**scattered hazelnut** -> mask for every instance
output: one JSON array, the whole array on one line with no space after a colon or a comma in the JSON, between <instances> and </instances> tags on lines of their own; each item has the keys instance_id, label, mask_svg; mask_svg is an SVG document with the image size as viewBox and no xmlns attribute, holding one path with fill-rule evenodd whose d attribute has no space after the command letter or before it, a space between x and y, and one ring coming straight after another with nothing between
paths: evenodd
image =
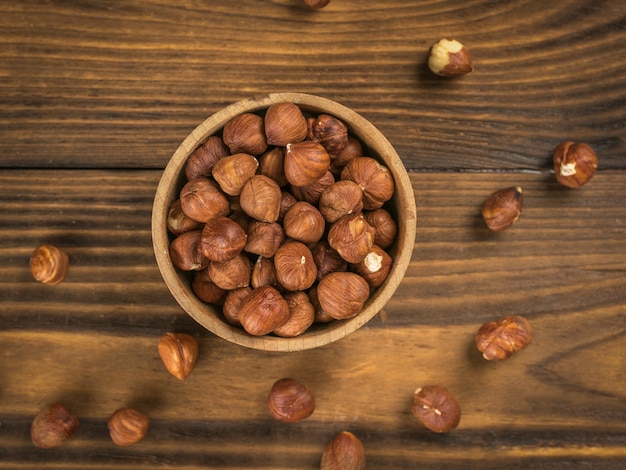
<instances>
[{"instance_id":1,"label":"scattered hazelnut","mask_svg":"<svg viewBox=\"0 0 626 470\"><path fill-rule=\"evenodd\" d=\"M345 147L348 141L348 130L344 123L336 117L326 114L320 114L312 124L311 131L311 140L320 144L324 147L329 154L338 153Z\"/></svg>"},{"instance_id":2,"label":"scattered hazelnut","mask_svg":"<svg viewBox=\"0 0 626 470\"><path fill-rule=\"evenodd\" d=\"M131 408L121 408L114 412L108 421L108 427L111 439L117 446L130 446L140 441L146 433L149 426L149 418L141 412Z\"/></svg>"},{"instance_id":3,"label":"scattered hazelnut","mask_svg":"<svg viewBox=\"0 0 626 470\"><path fill-rule=\"evenodd\" d=\"M576 143L567 141L560 144L556 147L553 153L554 170L557 180L562 184L570 188L577 188L587 183L594 175L597 168L598 162L597 156L593 149L586 143Z\"/></svg>"},{"instance_id":4,"label":"scattered hazelnut","mask_svg":"<svg viewBox=\"0 0 626 470\"><path fill-rule=\"evenodd\" d=\"M351 265L352 270L364 278L371 288L380 287L387 278L391 269L392 263L392 259L390 255L379 246L374 245L362 261L359 263Z\"/></svg>"},{"instance_id":5,"label":"scattered hazelnut","mask_svg":"<svg viewBox=\"0 0 626 470\"><path fill-rule=\"evenodd\" d=\"M523 191L521 187L517 186L499 190L491 194L484 202L482 208L482 216L489 229L493 231L502 231L509 227L517 221L521 214L523 199Z\"/></svg>"},{"instance_id":6,"label":"scattered hazelnut","mask_svg":"<svg viewBox=\"0 0 626 470\"><path fill-rule=\"evenodd\" d=\"M302 291L297 292L289 292L283 295L289 306L290 312L289 320L283 325L273 331L275 335L283 337L295 337L303 333L313 324L315 317L315 308L311 303L307 294Z\"/></svg>"},{"instance_id":7,"label":"scattered hazelnut","mask_svg":"<svg viewBox=\"0 0 626 470\"><path fill-rule=\"evenodd\" d=\"M330 0L303 0L306 5L312 8L322 8L326 6L330 3Z\"/></svg>"},{"instance_id":8,"label":"scattered hazelnut","mask_svg":"<svg viewBox=\"0 0 626 470\"><path fill-rule=\"evenodd\" d=\"M429 385L417 389L414 393L413 397L412 414L417 419L425 426L432 431L439 433L443 433L448 432L454 429L459 425L461 414L461 409L454 395L446 388L440 385Z\"/></svg>"},{"instance_id":9,"label":"scattered hazelnut","mask_svg":"<svg viewBox=\"0 0 626 470\"><path fill-rule=\"evenodd\" d=\"M504 360L529 345L532 339L532 328L529 322L523 317L518 315L516 316L507 316L496 321L489 322L482 325L478 331L475 340L478 349L486 360Z\"/></svg>"},{"instance_id":10,"label":"scattered hazelnut","mask_svg":"<svg viewBox=\"0 0 626 470\"><path fill-rule=\"evenodd\" d=\"M239 310L239 320L245 331L252 335L257 336L265 335L280 327L288 321L290 313L288 303L282 296L278 290L271 286L265 285L254 289L243 301Z\"/></svg>"},{"instance_id":11,"label":"scattered hazelnut","mask_svg":"<svg viewBox=\"0 0 626 470\"><path fill-rule=\"evenodd\" d=\"M170 243L169 252L172 263L178 268L184 271L196 271L204 269L208 266L208 260L200 249L200 245L202 237L202 230L192 230L179 235Z\"/></svg>"},{"instance_id":12,"label":"scattered hazelnut","mask_svg":"<svg viewBox=\"0 0 626 470\"><path fill-rule=\"evenodd\" d=\"M276 269L276 273L279 283L286 289L290 291L298 291L307 289L312 286L317 277L317 269L311 251L304 243L293 240L289 240L282 245L276 252L274 259L274 264Z\"/></svg>"},{"instance_id":13,"label":"scattered hazelnut","mask_svg":"<svg viewBox=\"0 0 626 470\"><path fill-rule=\"evenodd\" d=\"M389 212L384 209L380 208L372 211L368 211L364 212L364 217L367 223L375 229L375 234L374 243L384 249L389 248L393 243L395 241L398 230L397 224Z\"/></svg>"},{"instance_id":14,"label":"scattered hazelnut","mask_svg":"<svg viewBox=\"0 0 626 470\"><path fill-rule=\"evenodd\" d=\"M343 431L336 435L327 445L322 455L320 467L321 470L365 470L365 457L363 445L359 439L352 433L347 431Z\"/></svg>"},{"instance_id":15,"label":"scattered hazelnut","mask_svg":"<svg viewBox=\"0 0 626 470\"><path fill-rule=\"evenodd\" d=\"M45 244L36 248L31 255L29 265L31 273L35 280L45 284L56 285L63 281L67 274L69 267L69 257L65 251L49 244Z\"/></svg>"},{"instance_id":16,"label":"scattered hazelnut","mask_svg":"<svg viewBox=\"0 0 626 470\"><path fill-rule=\"evenodd\" d=\"M279 216L281 207L281 190L277 183L265 176L257 174L248 179L241 190L240 199L241 208L251 217L257 220L268 222L276 222Z\"/></svg>"},{"instance_id":17,"label":"scattered hazelnut","mask_svg":"<svg viewBox=\"0 0 626 470\"><path fill-rule=\"evenodd\" d=\"M370 293L370 289L368 284L363 277L351 272L333 272L323 277L319 282L317 289L317 295L319 303L322 309L334 318L339 320L351 318L357 315L363 308L365 302L368 298Z\"/></svg>"},{"instance_id":18,"label":"scattered hazelnut","mask_svg":"<svg viewBox=\"0 0 626 470\"><path fill-rule=\"evenodd\" d=\"M202 230L199 245L202 254L210 261L223 262L229 261L242 251L246 244L247 240L247 235L243 228L238 223L227 217L223 216L218 216L209 220L204 226Z\"/></svg>"},{"instance_id":19,"label":"scattered hazelnut","mask_svg":"<svg viewBox=\"0 0 626 470\"><path fill-rule=\"evenodd\" d=\"M294 186L303 186L311 184L326 174L330 167L330 156L323 146L313 141L304 141L291 144L287 144L286 149L284 165L285 176L289 183Z\"/></svg>"},{"instance_id":20,"label":"scattered hazelnut","mask_svg":"<svg viewBox=\"0 0 626 470\"><path fill-rule=\"evenodd\" d=\"M269 392L267 401L270 414L277 420L287 423L293 423L301 421L311 416L315 409L315 399L311 392L304 385L292 378L283 378L274 383Z\"/></svg>"},{"instance_id":21,"label":"scattered hazelnut","mask_svg":"<svg viewBox=\"0 0 626 470\"><path fill-rule=\"evenodd\" d=\"M351 180L360 186L363 192L363 208L366 210L372 210L380 208L393 196L395 189L393 177L387 167L371 157L358 157L349 161L341 172L341 180Z\"/></svg>"},{"instance_id":22,"label":"scattered hazelnut","mask_svg":"<svg viewBox=\"0 0 626 470\"><path fill-rule=\"evenodd\" d=\"M229 290L249 286L252 268L249 258L243 253L239 253L229 260L224 262L210 262L208 268L208 275L215 284L222 289Z\"/></svg>"},{"instance_id":23,"label":"scattered hazelnut","mask_svg":"<svg viewBox=\"0 0 626 470\"><path fill-rule=\"evenodd\" d=\"M256 114L250 113L243 113L236 116L224 125L222 138L225 144L229 147L231 154L242 153L247 153L255 156L260 155L267 149L267 144L264 127L264 119Z\"/></svg>"},{"instance_id":24,"label":"scattered hazelnut","mask_svg":"<svg viewBox=\"0 0 626 470\"><path fill-rule=\"evenodd\" d=\"M244 153L239 153L226 156L217 161L212 170L212 175L222 191L231 196L239 195L246 181L255 174L259 166L259 162L254 156Z\"/></svg>"},{"instance_id":25,"label":"scattered hazelnut","mask_svg":"<svg viewBox=\"0 0 626 470\"><path fill-rule=\"evenodd\" d=\"M303 141L307 136L308 128L306 119L297 104L288 102L274 104L268 107L265 116L265 131L268 145L285 146L288 144Z\"/></svg>"},{"instance_id":26,"label":"scattered hazelnut","mask_svg":"<svg viewBox=\"0 0 626 470\"><path fill-rule=\"evenodd\" d=\"M182 210L180 199L176 199L168 211L167 220L167 227L170 232L175 235L179 235L182 233L194 230L200 229L202 224L199 222L192 219L185 214Z\"/></svg>"},{"instance_id":27,"label":"scattered hazelnut","mask_svg":"<svg viewBox=\"0 0 626 470\"><path fill-rule=\"evenodd\" d=\"M341 257L350 263L358 263L362 261L374 244L375 229L366 222L362 213L345 215L331 226L328 235L328 241L331 247L339 253Z\"/></svg>"},{"instance_id":28,"label":"scattered hazelnut","mask_svg":"<svg viewBox=\"0 0 626 470\"><path fill-rule=\"evenodd\" d=\"M441 39L430 48L428 61L428 65L431 71L436 74L447 77L454 77L466 74L473 70L471 55L465 46L458 41L453 39Z\"/></svg>"},{"instance_id":29,"label":"scattered hazelnut","mask_svg":"<svg viewBox=\"0 0 626 470\"><path fill-rule=\"evenodd\" d=\"M60 404L53 404L38 413L31 424L31 437L33 444L37 447L46 449L59 446L75 435L79 428L79 419L66 408Z\"/></svg>"},{"instance_id":30,"label":"scattered hazelnut","mask_svg":"<svg viewBox=\"0 0 626 470\"><path fill-rule=\"evenodd\" d=\"M199 351L198 341L191 335L184 333L180 333L168 332L161 337L158 346L158 351L164 365L169 373L180 380L184 380L192 371L195 365Z\"/></svg>"},{"instance_id":31,"label":"scattered hazelnut","mask_svg":"<svg viewBox=\"0 0 626 470\"><path fill-rule=\"evenodd\" d=\"M229 154L229 149L224 143L221 137L217 136L210 136L206 141L190 154L185 165L185 174L188 181L199 176L210 176L215 162L221 158Z\"/></svg>"},{"instance_id":32,"label":"scattered hazelnut","mask_svg":"<svg viewBox=\"0 0 626 470\"><path fill-rule=\"evenodd\" d=\"M219 188L216 182L205 177L196 177L185 184L181 190L180 195L181 208L188 217L199 222L206 222L212 218L219 215L228 215L230 212L230 203L227 197Z\"/></svg>"},{"instance_id":33,"label":"scattered hazelnut","mask_svg":"<svg viewBox=\"0 0 626 470\"><path fill-rule=\"evenodd\" d=\"M304 201L298 201L285 214L283 220L283 228L286 236L298 241L305 243L314 243L320 240L324 234L325 228L325 221L320 211L316 207L309 203Z\"/></svg>"}]
</instances>

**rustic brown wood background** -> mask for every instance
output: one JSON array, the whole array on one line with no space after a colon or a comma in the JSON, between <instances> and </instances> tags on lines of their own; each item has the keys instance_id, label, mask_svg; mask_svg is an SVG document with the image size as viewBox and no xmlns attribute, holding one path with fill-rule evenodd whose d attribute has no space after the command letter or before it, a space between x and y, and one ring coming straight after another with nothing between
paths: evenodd
<instances>
[{"instance_id":1,"label":"rustic brown wood background","mask_svg":"<svg viewBox=\"0 0 626 470\"><path fill-rule=\"evenodd\" d=\"M389 1L333 0L324 10L310 10L299 0L250 0L208 1L25 0L0 2L0 451L0 468L129 469L143 468L316 469L326 442L339 430L351 430L363 440L369 469L617 469L626 466L626 6L622 0L403 0ZM399 151L411 176L419 218L414 254L404 282L386 308L361 330L329 346L299 353L265 353L232 345L202 329L176 304L163 283L152 253L150 227L152 198L163 168L178 145L196 125L224 106L248 97L277 91L315 93L351 107L375 124ZM474 332L484 322L509 314L526 315L536 330L529 348L503 363L487 363L473 347ZM449 435L434 435L410 417L412 390L429 382L447 385L457 396L464 411L460 427ZM599 153L599 170L588 186L572 191L557 184L550 169L551 149L564 139L588 142ZM306 383L318 398L315 414L302 423L287 426L270 419L264 401L272 382L291 375ZM63 447L42 451L30 443L29 424L40 408L59 400L80 416L81 432ZM198 336L201 348L197 367L185 383L168 376L157 355L157 340L165 331L185 331ZM491 191L514 184L525 189L525 204L521 220L505 233L491 234L480 221L480 204ZM448 35L463 41L473 54L476 71L455 81L434 77L424 64L430 44ZM29 253L40 243L53 243L67 250L72 264L66 281L55 287L35 283L28 270ZM132 404L152 419L145 440L129 448L116 447L107 436L106 421L115 408Z\"/></svg>"}]
</instances>

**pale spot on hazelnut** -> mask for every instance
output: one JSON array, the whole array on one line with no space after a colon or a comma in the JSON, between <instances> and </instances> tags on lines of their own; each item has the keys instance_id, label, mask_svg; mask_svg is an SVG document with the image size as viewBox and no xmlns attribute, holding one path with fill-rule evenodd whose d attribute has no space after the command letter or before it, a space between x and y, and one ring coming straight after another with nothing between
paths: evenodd
<instances>
[{"instance_id":1,"label":"pale spot on hazelnut","mask_svg":"<svg viewBox=\"0 0 626 470\"><path fill-rule=\"evenodd\" d=\"M370 252L364 259L364 263L369 272L373 273L378 272L382 268L382 264L383 258L380 254L374 252Z\"/></svg>"},{"instance_id":2,"label":"pale spot on hazelnut","mask_svg":"<svg viewBox=\"0 0 626 470\"><path fill-rule=\"evenodd\" d=\"M576 162L566 163L562 163L560 167L560 174L563 176L571 176L576 174Z\"/></svg>"},{"instance_id":3,"label":"pale spot on hazelnut","mask_svg":"<svg viewBox=\"0 0 626 470\"><path fill-rule=\"evenodd\" d=\"M300 263L301 265L305 265L306 263L306 257L303 255L301 258Z\"/></svg>"}]
</instances>

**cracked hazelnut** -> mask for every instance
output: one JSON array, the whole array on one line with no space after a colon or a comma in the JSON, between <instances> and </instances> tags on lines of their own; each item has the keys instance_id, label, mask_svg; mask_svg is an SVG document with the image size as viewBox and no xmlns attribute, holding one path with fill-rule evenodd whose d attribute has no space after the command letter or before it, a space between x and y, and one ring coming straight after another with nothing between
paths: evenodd
<instances>
[{"instance_id":1,"label":"cracked hazelnut","mask_svg":"<svg viewBox=\"0 0 626 470\"><path fill-rule=\"evenodd\" d=\"M360 263L374 245L375 230L366 222L362 213L344 216L332 225L328 233L328 241L331 247L339 253L341 257L350 263Z\"/></svg>"},{"instance_id":2,"label":"cracked hazelnut","mask_svg":"<svg viewBox=\"0 0 626 470\"><path fill-rule=\"evenodd\" d=\"M315 317L315 309L306 293L302 291L297 292L289 292L283 295L289 306L290 313L289 320L284 324L272 332L277 336L284 337L296 337L303 333L313 324Z\"/></svg>"},{"instance_id":3,"label":"cracked hazelnut","mask_svg":"<svg viewBox=\"0 0 626 470\"><path fill-rule=\"evenodd\" d=\"M141 412L131 408L121 408L114 412L108 420L108 427L111 439L117 446L128 446L138 443L145 435L149 426L149 418Z\"/></svg>"},{"instance_id":4,"label":"cracked hazelnut","mask_svg":"<svg viewBox=\"0 0 626 470\"><path fill-rule=\"evenodd\" d=\"M326 174L330 166L330 157L324 146L312 141L305 141L291 144L287 144L284 163L284 168L285 176L289 183L294 186L305 186L313 183Z\"/></svg>"},{"instance_id":5,"label":"cracked hazelnut","mask_svg":"<svg viewBox=\"0 0 626 470\"><path fill-rule=\"evenodd\" d=\"M478 349L486 360L503 360L508 358L515 353L523 349L529 345L532 339L532 328L529 322L523 317L518 315L516 316L507 316L496 321L489 322L482 325L478 331L475 340Z\"/></svg>"},{"instance_id":6,"label":"cracked hazelnut","mask_svg":"<svg viewBox=\"0 0 626 470\"><path fill-rule=\"evenodd\" d=\"M288 144L303 141L307 136L308 129L307 122L298 105L290 102L272 104L268 108L265 115L265 131L268 145L285 146Z\"/></svg>"},{"instance_id":7,"label":"cracked hazelnut","mask_svg":"<svg viewBox=\"0 0 626 470\"><path fill-rule=\"evenodd\" d=\"M428 385L415 390L413 397L412 414L417 419L425 426L433 432L442 433L448 432L456 428L460 424L461 410L457 400L451 392L445 387L438 385Z\"/></svg>"},{"instance_id":8,"label":"cracked hazelnut","mask_svg":"<svg viewBox=\"0 0 626 470\"><path fill-rule=\"evenodd\" d=\"M260 155L267 149L267 144L264 127L264 119L256 114L250 113L243 113L234 117L224 125L222 137L224 142L229 148L231 154L242 153L247 153L255 156Z\"/></svg>"},{"instance_id":9,"label":"cracked hazelnut","mask_svg":"<svg viewBox=\"0 0 626 470\"><path fill-rule=\"evenodd\" d=\"M301 421L311 416L315 409L315 399L312 393L308 390L306 386L292 378L284 378L275 382L272 386L268 395L267 403L271 416L277 420L287 423L293 423Z\"/></svg>"},{"instance_id":10,"label":"cracked hazelnut","mask_svg":"<svg viewBox=\"0 0 626 470\"><path fill-rule=\"evenodd\" d=\"M363 444L352 432L344 431L336 435L327 445L322 456L320 466L320 470L365 470L365 458Z\"/></svg>"},{"instance_id":11,"label":"cracked hazelnut","mask_svg":"<svg viewBox=\"0 0 626 470\"><path fill-rule=\"evenodd\" d=\"M33 444L37 447L46 449L59 446L75 435L79 428L79 419L61 404L53 404L38 413L31 424L31 437Z\"/></svg>"},{"instance_id":12,"label":"cracked hazelnut","mask_svg":"<svg viewBox=\"0 0 626 470\"><path fill-rule=\"evenodd\" d=\"M288 321L290 313L288 303L282 296L278 290L271 286L265 285L254 289L242 302L239 312L239 320L245 331L252 335L257 336L265 335L278 328Z\"/></svg>"},{"instance_id":13,"label":"cracked hazelnut","mask_svg":"<svg viewBox=\"0 0 626 470\"><path fill-rule=\"evenodd\" d=\"M219 188L215 182L205 177L196 177L185 184L180 193L181 208L186 215L192 219L203 223L218 215L228 215L230 212L230 202L226 196Z\"/></svg>"},{"instance_id":14,"label":"cracked hazelnut","mask_svg":"<svg viewBox=\"0 0 626 470\"><path fill-rule=\"evenodd\" d=\"M254 156L244 153L239 153L226 156L217 161L212 170L212 175L222 191L231 196L236 196L240 194L244 184L249 178L255 174L259 166L259 162Z\"/></svg>"},{"instance_id":15,"label":"cracked hazelnut","mask_svg":"<svg viewBox=\"0 0 626 470\"><path fill-rule=\"evenodd\" d=\"M202 229L199 246L202 253L209 261L225 262L233 258L242 251L246 244L247 238L246 232L238 223L227 217L223 216L219 216L209 220Z\"/></svg>"},{"instance_id":16,"label":"cracked hazelnut","mask_svg":"<svg viewBox=\"0 0 626 470\"><path fill-rule=\"evenodd\" d=\"M322 309L334 318L339 320L351 318L360 313L370 294L370 289L368 284L362 276L351 272L334 272L327 275L320 280L317 289L317 294L318 300Z\"/></svg>"},{"instance_id":17,"label":"cracked hazelnut","mask_svg":"<svg viewBox=\"0 0 626 470\"><path fill-rule=\"evenodd\" d=\"M210 136L206 141L190 154L185 165L185 174L188 181L199 176L210 176L214 165L220 158L229 155L229 149L224 143L221 137L217 136Z\"/></svg>"},{"instance_id":18,"label":"cracked hazelnut","mask_svg":"<svg viewBox=\"0 0 626 470\"><path fill-rule=\"evenodd\" d=\"M325 228L325 223L324 218L318 209L310 203L303 201L298 201L285 214L283 220L283 227L285 235L293 239L307 244L316 242L320 240L324 234Z\"/></svg>"},{"instance_id":19,"label":"cracked hazelnut","mask_svg":"<svg viewBox=\"0 0 626 470\"><path fill-rule=\"evenodd\" d=\"M208 274L211 280L219 287L225 290L232 290L241 287L249 286L252 268L250 261L245 254L239 253L229 260L224 262L210 262L208 268Z\"/></svg>"},{"instance_id":20,"label":"cracked hazelnut","mask_svg":"<svg viewBox=\"0 0 626 470\"><path fill-rule=\"evenodd\" d=\"M448 77L454 77L466 74L473 70L472 59L470 54L467 48L457 40L444 38L440 40L431 47L429 52L428 65L431 71L438 75Z\"/></svg>"},{"instance_id":21,"label":"cracked hazelnut","mask_svg":"<svg viewBox=\"0 0 626 470\"><path fill-rule=\"evenodd\" d=\"M523 191L521 187L517 186L499 190L491 194L483 204L482 209L482 215L485 222L489 229L493 231L502 231L514 224L520 218L523 201Z\"/></svg>"},{"instance_id":22,"label":"cracked hazelnut","mask_svg":"<svg viewBox=\"0 0 626 470\"><path fill-rule=\"evenodd\" d=\"M69 269L69 257L65 251L49 244L45 244L36 248L31 255L29 262L29 266L31 273L35 280L42 283L52 285L56 285L62 282L65 278Z\"/></svg>"},{"instance_id":23,"label":"cracked hazelnut","mask_svg":"<svg viewBox=\"0 0 626 470\"><path fill-rule=\"evenodd\" d=\"M554 170L557 179L561 184L570 188L577 188L587 183L594 175L598 165L598 161L597 156L593 149L586 143L576 143L568 141L560 144L556 147L553 153Z\"/></svg>"},{"instance_id":24,"label":"cracked hazelnut","mask_svg":"<svg viewBox=\"0 0 626 470\"><path fill-rule=\"evenodd\" d=\"M364 217L367 223L375 229L375 234L374 243L384 249L389 248L394 242L396 238L398 227L396 222L387 210L380 208L372 211L368 211L364 212Z\"/></svg>"},{"instance_id":25,"label":"cracked hazelnut","mask_svg":"<svg viewBox=\"0 0 626 470\"><path fill-rule=\"evenodd\" d=\"M324 147L329 154L338 153L345 147L348 141L348 130L344 123L339 119L333 116L326 114L320 114L312 124L311 131L311 140L320 144Z\"/></svg>"},{"instance_id":26,"label":"cracked hazelnut","mask_svg":"<svg viewBox=\"0 0 626 470\"><path fill-rule=\"evenodd\" d=\"M293 240L289 240L282 245L276 252L274 259L274 263L278 280L281 286L290 291L298 291L307 289L312 286L316 279L317 275L317 269L311 251L304 243Z\"/></svg>"},{"instance_id":27,"label":"cracked hazelnut","mask_svg":"<svg viewBox=\"0 0 626 470\"><path fill-rule=\"evenodd\" d=\"M282 193L278 184L268 177L261 175L255 175L247 180L242 189L239 202L244 212L254 219L271 223L277 221L280 213Z\"/></svg>"},{"instance_id":28,"label":"cracked hazelnut","mask_svg":"<svg viewBox=\"0 0 626 470\"><path fill-rule=\"evenodd\" d=\"M319 200L319 211L327 222L331 223L335 222L345 215L362 212L363 206L363 193L358 184L353 181L347 180L340 180L329 186L322 193Z\"/></svg>"},{"instance_id":29,"label":"cracked hazelnut","mask_svg":"<svg viewBox=\"0 0 626 470\"><path fill-rule=\"evenodd\" d=\"M363 192L363 208L366 210L372 210L380 208L393 196L395 189L393 177L387 167L371 157L357 157L348 162L341 173L341 180L351 180L360 186Z\"/></svg>"},{"instance_id":30,"label":"cracked hazelnut","mask_svg":"<svg viewBox=\"0 0 626 470\"><path fill-rule=\"evenodd\" d=\"M351 265L352 270L364 278L371 288L378 287L384 283L388 276L392 265L392 257L380 247L375 244L362 261L359 263Z\"/></svg>"},{"instance_id":31,"label":"cracked hazelnut","mask_svg":"<svg viewBox=\"0 0 626 470\"><path fill-rule=\"evenodd\" d=\"M191 335L184 333L167 332L161 337L158 346L158 352L163 363L168 372L179 380L183 380L187 378L194 368L199 352L199 348L197 340Z\"/></svg>"},{"instance_id":32,"label":"cracked hazelnut","mask_svg":"<svg viewBox=\"0 0 626 470\"><path fill-rule=\"evenodd\" d=\"M170 243L169 252L172 263L178 268L184 271L196 271L204 269L208 266L208 260L200 249L202 234L202 230L193 230L179 235Z\"/></svg>"}]
</instances>

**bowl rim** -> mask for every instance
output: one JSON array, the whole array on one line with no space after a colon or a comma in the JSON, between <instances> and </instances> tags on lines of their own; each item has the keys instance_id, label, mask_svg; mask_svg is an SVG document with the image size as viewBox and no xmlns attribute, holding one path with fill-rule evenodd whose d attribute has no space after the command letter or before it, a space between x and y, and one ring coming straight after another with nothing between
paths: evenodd
<instances>
[{"instance_id":1,"label":"bowl rim","mask_svg":"<svg viewBox=\"0 0 626 470\"><path fill-rule=\"evenodd\" d=\"M404 164L387 138L372 124L358 113L339 103L316 95L300 93L271 93L238 101L214 113L197 126L181 143L168 162L159 181L154 198L151 222L153 249L160 273L171 294L186 313L205 328L223 339L248 348L269 351L298 351L319 347L336 341L355 331L372 319L385 305L395 292L405 274L411 259L415 241L417 216L414 192ZM285 338L271 335L253 336L223 320L218 308L202 301L190 293L189 286L184 281L184 274L179 272L172 264L168 250L170 239L166 224L169 206L179 194L176 190L184 174L184 166L188 156L210 136L220 131L228 120L241 113L262 111L273 103L290 102L297 104L305 111L330 114L342 120L348 128L363 144L365 148L376 150L377 156L389 169L395 181L396 189L393 199L397 211L402 213L402 217L397 217L398 228L393 265L386 281L374 291L359 314L349 319L335 321L296 337ZM358 128L358 133L352 130Z\"/></svg>"}]
</instances>

